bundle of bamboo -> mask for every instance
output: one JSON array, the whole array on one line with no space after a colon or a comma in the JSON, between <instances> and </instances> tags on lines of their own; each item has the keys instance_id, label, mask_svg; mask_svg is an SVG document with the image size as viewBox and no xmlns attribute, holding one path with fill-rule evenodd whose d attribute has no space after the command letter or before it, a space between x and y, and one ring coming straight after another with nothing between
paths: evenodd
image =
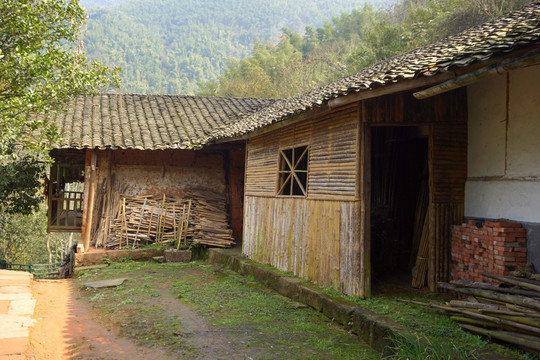
<instances>
[{"instance_id":1,"label":"bundle of bamboo","mask_svg":"<svg viewBox=\"0 0 540 360\"><path fill-rule=\"evenodd\" d=\"M182 244L198 244L221 247L232 247L235 243L228 225L225 201L222 195L209 191L199 191L189 194L188 198L178 199L167 195L157 196L150 195L134 196L121 195L117 192L108 198L109 208L96 234L96 247L102 246L111 249L117 249L126 247L134 248L147 244L155 243L159 244L176 243L177 249Z\"/></svg>"},{"instance_id":2,"label":"bundle of bamboo","mask_svg":"<svg viewBox=\"0 0 540 360\"><path fill-rule=\"evenodd\" d=\"M398 301L417 304L443 310L452 314L451 318L459 323L462 328L472 332L505 342L528 351L540 353L540 281L508 276L498 276L484 272L481 274L502 283L505 287L482 283L463 281L457 281L449 283L437 283L438 288L449 290L462 295L469 295L468 301L458 300L452 300L444 305L399 299Z\"/></svg>"}]
</instances>

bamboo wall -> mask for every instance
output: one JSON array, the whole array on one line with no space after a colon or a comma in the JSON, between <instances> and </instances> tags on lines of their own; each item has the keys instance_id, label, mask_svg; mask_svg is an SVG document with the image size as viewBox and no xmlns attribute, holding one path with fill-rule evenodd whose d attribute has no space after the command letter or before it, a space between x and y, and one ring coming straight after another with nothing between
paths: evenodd
<instances>
[{"instance_id":1,"label":"bamboo wall","mask_svg":"<svg viewBox=\"0 0 540 360\"><path fill-rule=\"evenodd\" d=\"M272 265L284 271L290 271L303 278L307 278L322 286L329 286L350 295L360 295L360 274L358 247L354 243L358 238L358 216L359 206L357 186L358 164L359 111L356 105L335 113L287 127L250 139L247 148L244 220L243 253L253 260ZM303 145L310 145L307 197L291 197L277 196L278 168L278 150Z\"/></svg>"},{"instance_id":2,"label":"bamboo wall","mask_svg":"<svg viewBox=\"0 0 540 360\"><path fill-rule=\"evenodd\" d=\"M448 279L450 225L461 223L463 216L464 186L466 175L466 151L467 140L466 117L466 93L463 88L420 101L413 98L412 93L395 94L362 101L332 113L307 120L250 139L247 144L243 249L245 255L256 261L272 265L284 271L290 271L303 278L308 278L322 286L329 286L350 295L370 296L370 183L373 179L370 170L370 126L425 125L429 127L430 198L431 208L430 217L429 284L432 289L437 281ZM278 150L310 144L307 197L286 197L276 196L278 176Z\"/></svg>"},{"instance_id":3,"label":"bamboo wall","mask_svg":"<svg viewBox=\"0 0 540 360\"><path fill-rule=\"evenodd\" d=\"M436 283L442 281L448 281L450 273L451 245L451 226L461 224L464 220L464 208L465 186L467 175L467 133L466 112L462 107L458 107L452 123L433 125L430 140L430 162L431 166L430 173L431 200L432 204L430 216L431 231L430 256L430 264L428 274L428 283L431 290L435 290Z\"/></svg>"},{"instance_id":4,"label":"bamboo wall","mask_svg":"<svg viewBox=\"0 0 540 360\"><path fill-rule=\"evenodd\" d=\"M308 199L326 199L353 200L357 199L356 183L357 171L358 131L358 108L354 106L316 120L310 120L250 139L247 148L245 195L250 196L276 196L278 176L278 150L310 144L308 185Z\"/></svg>"},{"instance_id":5,"label":"bamboo wall","mask_svg":"<svg viewBox=\"0 0 540 360\"><path fill-rule=\"evenodd\" d=\"M302 278L308 278L320 286L329 286L344 293L354 295L359 294L359 257L353 250L357 235L353 220L359 202L323 200L310 200L303 198L279 198L248 196L245 203L244 242L243 251L245 255L259 262L272 265L281 270L291 272Z\"/></svg>"}]
</instances>

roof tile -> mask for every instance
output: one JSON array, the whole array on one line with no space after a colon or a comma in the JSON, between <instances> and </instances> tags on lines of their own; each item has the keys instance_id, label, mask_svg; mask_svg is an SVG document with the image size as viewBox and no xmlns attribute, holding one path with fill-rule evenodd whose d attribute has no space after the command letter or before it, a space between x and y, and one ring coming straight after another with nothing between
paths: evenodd
<instances>
[{"instance_id":1,"label":"roof tile","mask_svg":"<svg viewBox=\"0 0 540 360\"><path fill-rule=\"evenodd\" d=\"M172 95L101 94L97 95L80 96L74 99L65 111L53 116L53 120L63 136L56 148L94 148L103 149L107 148L162 149L179 148L183 149L198 148L209 142L215 129L227 126L244 116L249 115L276 100L270 99L203 97Z\"/></svg>"}]
</instances>

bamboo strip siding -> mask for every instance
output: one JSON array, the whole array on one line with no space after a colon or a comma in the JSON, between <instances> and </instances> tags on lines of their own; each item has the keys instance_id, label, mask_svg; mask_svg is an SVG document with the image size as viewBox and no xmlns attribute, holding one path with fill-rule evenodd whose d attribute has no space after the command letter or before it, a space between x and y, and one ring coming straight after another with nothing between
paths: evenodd
<instances>
[{"instance_id":1,"label":"bamboo strip siding","mask_svg":"<svg viewBox=\"0 0 540 360\"><path fill-rule=\"evenodd\" d=\"M308 198L319 198L327 196L337 196L341 199L354 200L356 193L356 188L358 140L358 110L354 107L318 119L301 122L252 139L248 142L247 155L245 194L253 196L276 196L278 161L278 153L280 149L304 145L310 145L308 176Z\"/></svg>"},{"instance_id":2,"label":"bamboo strip siding","mask_svg":"<svg viewBox=\"0 0 540 360\"><path fill-rule=\"evenodd\" d=\"M353 243L358 240L353 236L357 222L354 218L354 208L358 206L358 202L345 202L325 200L310 200L302 198L273 198L246 196L243 253L253 260L274 266L281 270L292 272L300 277L309 279L321 286L330 286L349 295L359 295L359 254L355 253Z\"/></svg>"}]
</instances>

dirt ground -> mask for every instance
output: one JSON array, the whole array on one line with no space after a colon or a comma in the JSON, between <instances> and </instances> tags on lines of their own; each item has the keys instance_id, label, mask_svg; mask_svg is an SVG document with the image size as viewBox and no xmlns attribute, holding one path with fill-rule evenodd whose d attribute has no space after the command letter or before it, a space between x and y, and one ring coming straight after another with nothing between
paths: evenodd
<instances>
[{"instance_id":1,"label":"dirt ground","mask_svg":"<svg viewBox=\"0 0 540 360\"><path fill-rule=\"evenodd\" d=\"M114 330L110 330L99 324L93 319L88 303L77 298L71 279L64 280L52 280L34 281L33 286L33 294L37 301L34 316L36 320L35 326L30 330L30 344L26 355L27 359L38 360L129 360L144 359L155 360L167 358L163 351L155 348L151 349L144 348L116 335Z\"/></svg>"}]
</instances>

